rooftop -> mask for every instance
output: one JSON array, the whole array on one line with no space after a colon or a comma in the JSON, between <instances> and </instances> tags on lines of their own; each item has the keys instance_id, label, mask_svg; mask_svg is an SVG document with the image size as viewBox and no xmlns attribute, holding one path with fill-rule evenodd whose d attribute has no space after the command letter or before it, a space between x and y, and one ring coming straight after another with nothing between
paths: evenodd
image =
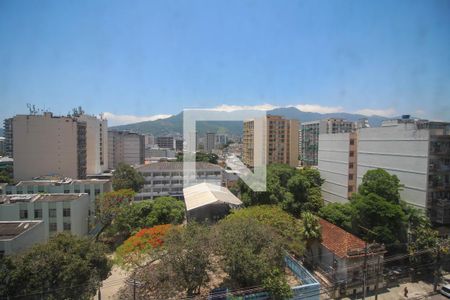
<instances>
[{"instance_id":1,"label":"rooftop","mask_svg":"<svg viewBox=\"0 0 450 300\"><path fill-rule=\"evenodd\" d=\"M61 179L45 179L29 180L21 181L16 184L16 186L26 186L30 185L35 186L45 186L64 185L79 184L100 183L106 183L110 180L104 179L90 179L78 180L74 180L70 178L65 178Z\"/></svg>"},{"instance_id":2,"label":"rooftop","mask_svg":"<svg viewBox=\"0 0 450 300\"><path fill-rule=\"evenodd\" d=\"M337 226L321 218L320 217L319 222L321 226L322 235L322 239L321 244L325 247L340 258L346 258L350 256L349 253L358 252L365 247L365 242L361 239Z\"/></svg>"},{"instance_id":3,"label":"rooftop","mask_svg":"<svg viewBox=\"0 0 450 300\"><path fill-rule=\"evenodd\" d=\"M136 168L139 171L165 171L167 170L172 171L172 170L179 171L183 171L183 162L158 162L156 163L152 163L145 165L140 166ZM211 163L203 162L197 162L196 165L196 169L199 170L215 170L220 171L222 168L219 166Z\"/></svg>"},{"instance_id":4,"label":"rooftop","mask_svg":"<svg viewBox=\"0 0 450 300\"><path fill-rule=\"evenodd\" d=\"M0 240L8 240L12 239L29 230L41 223L43 222L41 221L1 221L0 224Z\"/></svg>"},{"instance_id":5,"label":"rooftop","mask_svg":"<svg viewBox=\"0 0 450 300\"><path fill-rule=\"evenodd\" d=\"M77 200L88 194L83 193L67 193L69 194L61 193L54 194L18 194L4 195L0 195L0 205L4 204L8 204L34 202L53 202L70 201Z\"/></svg>"},{"instance_id":6,"label":"rooftop","mask_svg":"<svg viewBox=\"0 0 450 300\"><path fill-rule=\"evenodd\" d=\"M229 204L233 206L237 206L242 205L241 200L234 195L226 188L216 185L208 183L202 183L200 184L194 185L183 189L184 198L186 206L187 211L191 210L207 205L217 203L224 203Z\"/></svg>"}]
</instances>

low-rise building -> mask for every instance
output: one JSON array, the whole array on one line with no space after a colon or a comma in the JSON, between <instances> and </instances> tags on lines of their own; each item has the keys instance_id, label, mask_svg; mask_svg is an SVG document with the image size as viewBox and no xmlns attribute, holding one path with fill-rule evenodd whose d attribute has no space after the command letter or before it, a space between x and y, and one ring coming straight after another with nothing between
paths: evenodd
<instances>
[{"instance_id":1,"label":"low-rise building","mask_svg":"<svg viewBox=\"0 0 450 300\"><path fill-rule=\"evenodd\" d=\"M83 236L88 234L89 208L90 201L87 193L73 194L24 194L0 195L0 221L15 221L42 220L44 224L44 235L46 240L57 232L67 231L75 235Z\"/></svg>"},{"instance_id":2,"label":"low-rise building","mask_svg":"<svg viewBox=\"0 0 450 300\"><path fill-rule=\"evenodd\" d=\"M186 207L186 216L188 221L209 222L214 222L226 216L232 208L238 208L243 204L241 200L231 193L227 188L217 185L206 183L201 183L196 185L190 186L183 189L184 199Z\"/></svg>"},{"instance_id":3,"label":"low-rise building","mask_svg":"<svg viewBox=\"0 0 450 300\"><path fill-rule=\"evenodd\" d=\"M307 261L321 276L324 282L335 289L333 298L342 297L346 295L351 295L355 296L363 291L363 285L362 278L366 265L366 292L373 291L377 283L377 275L379 274L378 288L384 285L381 275L385 250L383 246L376 244L366 244L363 240L335 225L323 219L319 219L321 230L321 240L313 242L307 254Z\"/></svg>"},{"instance_id":4,"label":"low-rise building","mask_svg":"<svg viewBox=\"0 0 450 300\"><path fill-rule=\"evenodd\" d=\"M14 185L0 184L0 195L23 194L33 194L44 193L53 194L88 193L90 202L89 212L91 224L94 222L95 208L95 200L97 196L103 193L112 191L112 185L111 180L100 179L96 179L74 180L70 178L64 178L60 179L53 179L37 180L21 181Z\"/></svg>"},{"instance_id":5,"label":"low-rise building","mask_svg":"<svg viewBox=\"0 0 450 300\"><path fill-rule=\"evenodd\" d=\"M38 243L45 242L45 236L44 223L40 220L35 221L0 221L0 258L5 255L17 254L25 250Z\"/></svg>"},{"instance_id":6,"label":"low-rise building","mask_svg":"<svg viewBox=\"0 0 450 300\"><path fill-rule=\"evenodd\" d=\"M136 195L136 200L151 199L161 196L172 196L181 199L183 196L183 189L184 181L183 176L184 172L183 167L183 162L157 162L135 168L144 176L145 181L143 189ZM219 166L214 164L203 162L196 162L196 180L202 182L207 182L220 185L223 183L223 169Z\"/></svg>"}]
</instances>

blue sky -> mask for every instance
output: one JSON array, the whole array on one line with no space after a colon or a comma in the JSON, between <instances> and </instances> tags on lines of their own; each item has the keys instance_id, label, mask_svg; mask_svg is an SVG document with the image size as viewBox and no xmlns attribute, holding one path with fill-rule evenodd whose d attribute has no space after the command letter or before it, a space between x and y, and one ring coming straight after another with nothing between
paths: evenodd
<instances>
[{"instance_id":1,"label":"blue sky","mask_svg":"<svg viewBox=\"0 0 450 300\"><path fill-rule=\"evenodd\" d=\"M114 124L148 119L153 116L176 114L184 108L217 108L227 110L248 106L261 109L294 105L304 110L323 112L338 111L399 115L405 113L435 119L450 120L450 0L393 1L339 0L329 1L235 0L92 1L0 0L0 119L27 111L26 102L64 115L73 107L80 105L91 114L105 113Z\"/></svg>"}]
</instances>

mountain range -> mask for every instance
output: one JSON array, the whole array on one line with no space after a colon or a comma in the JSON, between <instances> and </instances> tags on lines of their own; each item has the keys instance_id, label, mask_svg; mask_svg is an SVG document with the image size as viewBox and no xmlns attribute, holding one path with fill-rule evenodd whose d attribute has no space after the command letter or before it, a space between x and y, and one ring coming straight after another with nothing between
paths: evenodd
<instances>
[{"instance_id":1,"label":"mountain range","mask_svg":"<svg viewBox=\"0 0 450 300\"><path fill-rule=\"evenodd\" d=\"M143 134L150 134L157 136L182 135L183 131L183 112L168 118L151 121L147 121L124 125L109 127L113 130L127 130ZM267 114L284 116L284 118L291 119L295 119L301 122L305 122L329 118L340 118L352 121L356 121L362 118L367 118L371 127L376 127L380 126L382 121L388 119L388 118L380 116L366 116L359 114L343 113L328 113L324 114L312 112L304 112L294 107L288 107L286 108L278 108L268 111ZM242 135L243 126L243 122L239 121L202 121L197 123L197 130L200 135L209 132L216 132L225 133L233 135ZM245 112L242 112L245 116Z\"/></svg>"}]
</instances>

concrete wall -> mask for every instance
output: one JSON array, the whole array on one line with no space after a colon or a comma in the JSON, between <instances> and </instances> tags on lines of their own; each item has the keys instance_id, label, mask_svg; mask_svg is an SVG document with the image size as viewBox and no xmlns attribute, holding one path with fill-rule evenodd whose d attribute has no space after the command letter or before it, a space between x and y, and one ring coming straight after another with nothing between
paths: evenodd
<instances>
[{"instance_id":1,"label":"concrete wall","mask_svg":"<svg viewBox=\"0 0 450 300\"><path fill-rule=\"evenodd\" d=\"M326 202L339 202L343 203L348 201L348 181L349 149L350 133L339 133L335 134L319 134L318 170L325 181L322 186L322 193L323 197Z\"/></svg>"},{"instance_id":2,"label":"concrete wall","mask_svg":"<svg viewBox=\"0 0 450 300\"><path fill-rule=\"evenodd\" d=\"M27 180L41 175L58 174L73 178L78 178L77 143L77 120L65 117L55 118L48 114L46 115L19 115L14 117L13 124L14 174L14 180Z\"/></svg>"},{"instance_id":3,"label":"concrete wall","mask_svg":"<svg viewBox=\"0 0 450 300\"><path fill-rule=\"evenodd\" d=\"M397 126L373 128L363 128L359 131L358 150L358 174L357 178L359 186L365 173L369 170L378 168L382 168L391 174L397 175L404 187L401 196L403 200L419 208L425 208L427 196L428 172L429 133L428 130L414 130L409 127L412 124L401 124Z\"/></svg>"},{"instance_id":4,"label":"concrete wall","mask_svg":"<svg viewBox=\"0 0 450 300\"><path fill-rule=\"evenodd\" d=\"M87 174L94 175L99 174L108 169L108 145L107 122L106 120L101 120L94 116L84 115L77 118L80 120L86 122L86 142L87 164Z\"/></svg>"}]
</instances>

